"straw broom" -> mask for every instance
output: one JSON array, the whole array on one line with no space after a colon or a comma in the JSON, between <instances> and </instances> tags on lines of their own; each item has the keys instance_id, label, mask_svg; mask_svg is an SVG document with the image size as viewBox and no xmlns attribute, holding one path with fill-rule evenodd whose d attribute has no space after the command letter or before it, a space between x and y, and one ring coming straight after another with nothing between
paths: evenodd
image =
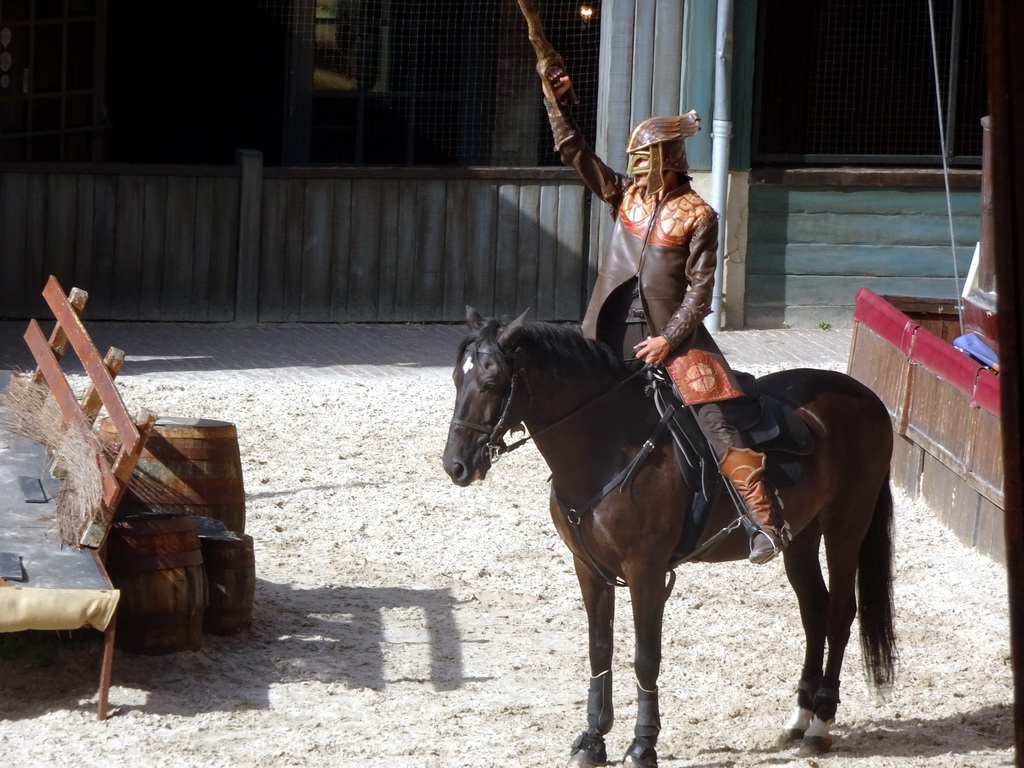
<instances>
[{"instance_id":1,"label":"straw broom","mask_svg":"<svg viewBox=\"0 0 1024 768\"><path fill-rule=\"evenodd\" d=\"M12 371L9 383L0 400L2 423L12 432L45 446L49 457L51 474L62 483L53 505L60 544L78 548L81 533L94 521L102 521L102 478L97 459L102 449L95 433L65 421L56 402L45 385L33 382L30 375Z\"/></svg>"}]
</instances>

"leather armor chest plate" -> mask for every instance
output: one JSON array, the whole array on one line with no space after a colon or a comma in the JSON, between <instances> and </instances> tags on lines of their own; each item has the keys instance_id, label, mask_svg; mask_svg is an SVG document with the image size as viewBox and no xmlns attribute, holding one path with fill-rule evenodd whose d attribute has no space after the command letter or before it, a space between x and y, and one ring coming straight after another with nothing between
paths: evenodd
<instances>
[{"instance_id":1,"label":"leather armor chest plate","mask_svg":"<svg viewBox=\"0 0 1024 768\"><path fill-rule=\"evenodd\" d=\"M641 190L634 185L627 190L619 210L620 219L623 227L634 236L644 240L650 227L649 245L670 246L685 246L691 236L713 219L712 209L691 190L681 194L668 197L659 209L655 197L642 195ZM651 229L651 218L657 211L657 219Z\"/></svg>"}]
</instances>

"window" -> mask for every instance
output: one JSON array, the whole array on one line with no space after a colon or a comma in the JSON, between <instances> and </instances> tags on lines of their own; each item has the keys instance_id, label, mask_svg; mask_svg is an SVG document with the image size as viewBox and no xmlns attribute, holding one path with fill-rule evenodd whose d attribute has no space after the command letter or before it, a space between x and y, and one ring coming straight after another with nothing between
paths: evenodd
<instances>
[{"instance_id":1,"label":"window","mask_svg":"<svg viewBox=\"0 0 1024 768\"><path fill-rule=\"evenodd\" d=\"M101 158L104 127L102 116L103 83L97 82L96 72L102 68L102 53L96 45L104 20L97 16L96 0L0 0L0 160L87 161Z\"/></svg>"},{"instance_id":2,"label":"window","mask_svg":"<svg viewBox=\"0 0 1024 768\"><path fill-rule=\"evenodd\" d=\"M894 3L887 0L775 0L761 5L754 162L817 165L842 164L938 165L942 161L928 0L912 3ZM932 0L941 97L948 158L955 165L980 165L982 133L980 122L986 111L983 39L983 3L966 0Z\"/></svg>"},{"instance_id":3,"label":"window","mask_svg":"<svg viewBox=\"0 0 1024 768\"><path fill-rule=\"evenodd\" d=\"M412 165L557 165L542 109L535 55L528 41L526 24L515 1L498 0L317 0L313 35L310 161L314 163ZM584 105L581 129L592 134L596 108L597 62L600 28L591 2L591 14L581 14L580 3L551 0L540 3L546 34L565 59Z\"/></svg>"}]
</instances>

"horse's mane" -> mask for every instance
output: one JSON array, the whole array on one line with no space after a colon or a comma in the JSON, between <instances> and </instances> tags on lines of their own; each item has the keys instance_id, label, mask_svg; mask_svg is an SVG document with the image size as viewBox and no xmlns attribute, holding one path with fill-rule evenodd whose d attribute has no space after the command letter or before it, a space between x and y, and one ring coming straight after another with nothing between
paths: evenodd
<instances>
[{"instance_id":1,"label":"horse's mane","mask_svg":"<svg viewBox=\"0 0 1024 768\"><path fill-rule=\"evenodd\" d=\"M545 374L561 380L572 380L580 377L593 381L612 381L620 379L627 373L624 365L606 344L589 340L582 333L579 326L535 321L524 323L516 344ZM498 346L498 332L504 325L494 318L482 321L478 328L464 339L459 348L459 360L463 358L468 348L475 344L476 351L493 349ZM504 356L498 356L500 365L507 365Z\"/></svg>"}]
</instances>

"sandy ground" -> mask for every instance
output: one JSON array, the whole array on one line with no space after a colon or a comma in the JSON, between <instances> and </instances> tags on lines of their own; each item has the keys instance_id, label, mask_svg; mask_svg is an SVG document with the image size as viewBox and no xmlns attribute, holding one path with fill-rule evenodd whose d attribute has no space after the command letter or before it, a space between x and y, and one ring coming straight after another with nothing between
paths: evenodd
<instances>
[{"instance_id":1,"label":"sandy ground","mask_svg":"<svg viewBox=\"0 0 1024 768\"><path fill-rule=\"evenodd\" d=\"M440 460L454 393L447 370L425 369L422 375L369 381L348 378L270 385L224 379L180 384L141 376L119 380L126 401L169 415L223 419L237 425L247 494L247 531L254 539L258 578L252 629L230 637L206 636L202 650L153 657L116 653L109 721L94 720L101 645L98 632L47 643L30 636L31 649L0 657L0 752L9 766L365 766L564 766L570 743L584 725L587 675L585 618L567 551L556 536L546 512L546 466L531 446L501 459L484 483L459 490L441 470ZM1008 766L1013 764L1011 679L1005 571L936 526L930 513L898 496L896 621L902 652L898 681L888 700L879 702L865 684L856 642L849 651L833 753L820 759L798 759L793 745L779 743L780 728L794 707L803 633L781 564L683 565L667 610L661 698L663 729L659 745L662 766ZM628 595L619 597L615 690L618 724L609 737L609 753L618 759L632 738L633 692Z\"/></svg>"}]
</instances>

